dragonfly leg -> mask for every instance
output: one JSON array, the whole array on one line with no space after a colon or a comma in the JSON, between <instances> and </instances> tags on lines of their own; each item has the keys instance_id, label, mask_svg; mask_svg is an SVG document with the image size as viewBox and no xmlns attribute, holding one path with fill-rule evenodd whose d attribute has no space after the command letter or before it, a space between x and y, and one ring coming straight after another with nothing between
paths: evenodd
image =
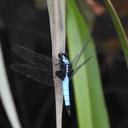
<instances>
[{"instance_id":1,"label":"dragonfly leg","mask_svg":"<svg viewBox=\"0 0 128 128\"><path fill-rule=\"evenodd\" d=\"M66 110L69 116L71 115L71 111L70 106L66 106Z\"/></svg>"},{"instance_id":2,"label":"dragonfly leg","mask_svg":"<svg viewBox=\"0 0 128 128\"><path fill-rule=\"evenodd\" d=\"M58 71L56 71L56 76L57 76L62 80L64 80L66 72L66 68L64 64L60 61L59 63L60 65L60 70Z\"/></svg>"},{"instance_id":3,"label":"dragonfly leg","mask_svg":"<svg viewBox=\"0 0 128 128\"><path fill-rule=\"evenodd\" d=\"M70 63L68 67L69 67L68 74L69 79L71 77L73 72L72 65Z\"/></svg>"},{"instance_id":4,"label":"dragonfly leg","mask_svg":"<svg viewBox=\"0 0 128 128\"><path fill-rule=\"evenodd\" d=\"M57 76L62 80L64 80L65 76L65 73L62 71L56 71L56 76Z\"/></svg>"}]
</instances>

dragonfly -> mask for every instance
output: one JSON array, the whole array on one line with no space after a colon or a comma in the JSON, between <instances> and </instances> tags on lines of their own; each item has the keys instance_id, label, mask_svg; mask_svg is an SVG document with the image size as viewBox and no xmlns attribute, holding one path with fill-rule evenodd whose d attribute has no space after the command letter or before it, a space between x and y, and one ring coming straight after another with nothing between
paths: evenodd
<instances>
[{"instance_id":1,"label":"dragonfly","mask_svg":"<svg viewBox=\"0 0 128 128\"><path fill-rule=\"evenodd\" d=\"M11 69L25 76L41 83L48 86L54 87L52 76L52 63L56 63L56 62L52 61L52 59L42 54L40 54L26 47L17 45L13 45L15 46L12 46L12 51L18 56L22 59L28 63L14 63L11 65ZM79 66L78 63L88 44L88 42L86 42L81 49L70 63L67 54L62 52L58 53L58 59L54 59L58 61L54 66L59 65L60 67L58 71L56 71L56 76L60 78L62 82L63 95L64 99L64 104L65 104L68 115L71 115L70 105L70 101L69 82L70 80L82 66L92 58L92 56L91 56L80 64Z\"/></svg>"}]
</instances>

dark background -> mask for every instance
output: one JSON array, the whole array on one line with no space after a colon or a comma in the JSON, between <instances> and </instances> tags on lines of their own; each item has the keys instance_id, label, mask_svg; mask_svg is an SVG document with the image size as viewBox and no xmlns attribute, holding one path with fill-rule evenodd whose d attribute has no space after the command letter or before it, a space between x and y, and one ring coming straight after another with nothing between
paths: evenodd
<instances>
[{"instance_id":1,"label":"dark background","mask_svg":"<svg viewBox=\"0 0 128 128\"><path fill-rule=\"evenodd\" d=\"M0 0L0 39L2 43L3 53L4 51L5 62L10 83L11 91L12 91L15 102L23 128L55 128L55 108L54 89L52 88L46 87L39 83L33 80L31 80L17 73L10 70L10 65L15 62L24 62L12 52L10 48L16 44L25 46L30 48L39 53L43 54L47 56L51 56L51 43L49 23L48 13L46 9L37 9L34 3L30 0ZM100 66L105 97L107 107L111 124L111 128L128 128L128 104L127 100L128 96L128 88L127 86L128 82L127 78L128 74L122 53L122 52L119 48L115 50L115 46L113 49L116 51L116 56L114 53L114 57L107 53L99 50L99 46L101 42L110 39L117 38L111 22L110 18L106 12L103 16L96 17L94 26L92 34L96 42L97 50ZM64 107L63 114L63 128L76 128L77 126L75 111L74 100L70 102L72 102L72 116L69 118ZM1 101L0 103L0 128L11 128L11 127L4 110ZM122 19L124 27L128 25L128 21L123 15ZM71 95L73 100L72 86L71 88ZM112 58L109 64L108 58ZM107 47L107 48L105 44L105 48L111 49Z\"/></svg>"}]
</instances>

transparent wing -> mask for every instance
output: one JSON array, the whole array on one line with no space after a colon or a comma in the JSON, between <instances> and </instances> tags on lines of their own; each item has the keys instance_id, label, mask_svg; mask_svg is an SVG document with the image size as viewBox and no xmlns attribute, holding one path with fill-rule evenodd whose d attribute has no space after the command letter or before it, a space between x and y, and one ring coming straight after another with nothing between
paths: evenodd
<instances>
[{"instance_id":1,"label":"transparent wing","mask_svg":"<svg viewBox=\"0 0 128 128\"><path fill-rule=\"evenodd\" d=\"M92 58L94 56L92 56L90 57L83 62L73 70L73 73L71 77L75 75L77 71L79 71L80 68Z\"/></svg>"},{"instance_id":2,"label":"transparent wing","mask_svg":"<svg viewBox=\"0 0 128 128\"><path fill-rule=\"evenodd\" d=\"M89 42L89 39L83 46L80 51L74 58L71 62L71 63L73 67L73 69L76 68L77 65L79 61L81 56L86 48Z\"/></svg>"},{"instance_id":3,"label":"transparent wing","mask_svg":"<svg viewBox=\"0 0 128 128\"><path fill-rule=\"evenodd\" d=\"M17 45L13 45L15 46L12 46L12 51L18 56L30 64L36 65L37 66L41 68L46 68L47 67L52 68L52 59L51 58L44 55L42 55L38 53L37 53L30 49L26 47Z\"/></svg>"},{"instance_id":4,"label":"transparent wing","mask_svg":"<svg viewBox=\"0 0 128 128\"><path fill-rule=\"evenodd\" d=\"M43 69L38 68L28 64L23 64L15 63L11 65L11 69L25 76L41 83L45 85L52 86L53 86L53 83L52 70L50 71L46 69L45 70Z\"/></svg>"}]
</instances>

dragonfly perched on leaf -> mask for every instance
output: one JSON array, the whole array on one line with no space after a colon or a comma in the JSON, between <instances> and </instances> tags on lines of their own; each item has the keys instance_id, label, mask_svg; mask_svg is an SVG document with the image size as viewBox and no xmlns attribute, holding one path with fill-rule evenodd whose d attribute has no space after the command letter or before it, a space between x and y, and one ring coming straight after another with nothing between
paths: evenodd
<instances>
[{"instance_id":1,"label":"dragonfly perched on leaf","mask_svg":"<svg viewBox=\"0 0 128 128\"><path fill-rule=\"evenodd\" d=\"M28 63L28 64L15 63L11 65L11 69L27 77L37 81L45 85L49 86L53 86L52 71L52 59L49 57L47 57L44 55L37 53L30 49L26 47L17 45L15 45L12 47L12 51L18 56ZM62 87L63 91L64 101L67 111L68 114L71 115L70 106L70 101L69 86L69 82L70 80L81 67L88 61L92 58L92 56L87 59L82 63L78 66L77 66L81 56L83 53L87 46L88 42L86 43L85 43L81 49L71 62L69 60L66 53L59 53L58 55L58 59L54 59L59 61L57 65L61 66L59 71L56 71L56 76L57 76L61 79L62 83Z\"/></svg>"}]
</instances>

